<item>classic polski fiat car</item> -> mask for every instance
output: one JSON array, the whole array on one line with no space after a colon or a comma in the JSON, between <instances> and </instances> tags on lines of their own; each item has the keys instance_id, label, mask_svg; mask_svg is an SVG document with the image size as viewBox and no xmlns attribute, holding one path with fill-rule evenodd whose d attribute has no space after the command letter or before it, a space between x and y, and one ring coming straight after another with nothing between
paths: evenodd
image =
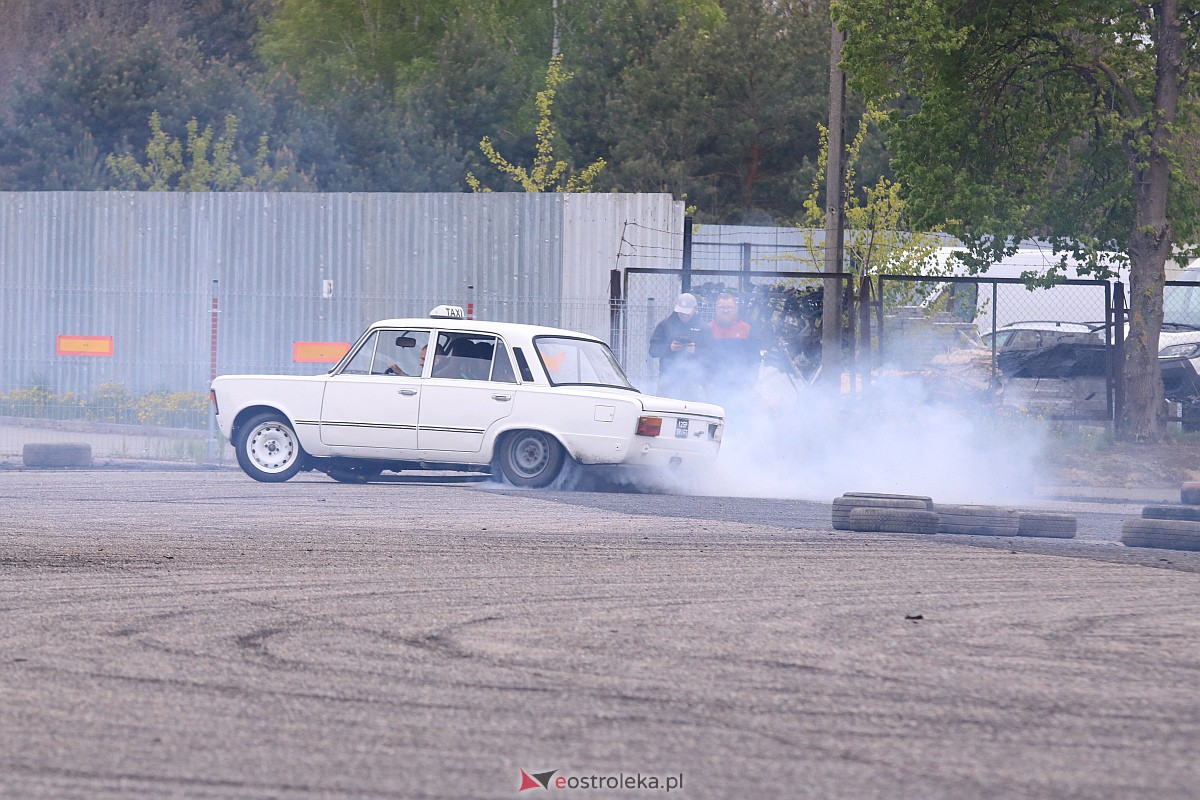
<instances>
[{"instance_id":1,"label":"classic polski fiat car","mask_svg":"<svg viewBox=\"0 0 1200 800\"><path fill-rule=\"evenodd\" d=\"M373 324L330 372L316 376L227 375L215 378L211 387L217 425L234 446L240 467L254 480L284 482L303 470L319 470L342 482L366 482L386 470L429 469L497 472L515 486L540 487L553 482L568 458L582 464L664 468L705 466L716 458L723 431L723 409L717 405L645 395L634 389L605 342L585 334L540 326L467 320L459 307L441 306L425 318L385 320Z\"/></svg>"}]
</instances>

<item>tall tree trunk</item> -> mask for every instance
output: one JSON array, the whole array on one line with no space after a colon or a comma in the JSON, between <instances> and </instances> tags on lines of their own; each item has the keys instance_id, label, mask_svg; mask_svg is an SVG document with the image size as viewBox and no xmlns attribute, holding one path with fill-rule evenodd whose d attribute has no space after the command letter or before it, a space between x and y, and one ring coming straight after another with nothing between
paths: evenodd
<instances>
[{"instance_id":1,"label":"tall tree trunk","mask_svg":"<svg viewBox=\"0 0 1200 800\"><path fill-rule=\"evenodd\" d=\"M1165 407L1163 386L1158 356L1160 330L1163 318L1163 287L1165 279L1165 261L1170 248L1170 235L1164 226L1134 235L1130 250L1130 289L1128 298L1129 326L1125 347L1125 404L1120 428L1122 438L1134 441L1153 441L1163 438ZM1142 204L1139 199L1138 218L1143 216Z\"/></svg>"},{"instance_id":2,"label":"tall tree trunk","mask_svg":"<svg viewBox=\"0 0 1200 800\"><path fill-rule=\"evenodd\" d=\"M1164 0L1155 19L1153 38L1156 46L1156 88L1152 118L1143 131L1151 140L1148 154L1131 145L1130 156L1136 193L1135 225L1130 244L1129 330L1125 350L1126 403L1122 419L1122 437L1134 441L1153 441L1163 438L1165 413L1164 393L1158 356L1160 331L1163 319L1163 294L1166 261L1171 252L1174 237L1167 217L1167 205L1170 168L1167 154L1171 125L1175 122L1180 94L1180 65L1183 52L1183 40L1178 21L1176 0Z\"/></svg>"}]
</instances>

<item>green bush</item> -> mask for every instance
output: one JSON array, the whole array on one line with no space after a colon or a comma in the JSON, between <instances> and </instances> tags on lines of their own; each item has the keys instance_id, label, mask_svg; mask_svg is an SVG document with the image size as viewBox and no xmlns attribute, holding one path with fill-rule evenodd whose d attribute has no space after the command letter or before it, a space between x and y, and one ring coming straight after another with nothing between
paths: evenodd
<instances>
[{"instance_id":1,"label":"green bush","mask_svg":"<svg viewBox=\"0 0 1200 800\"><path fill-rule=\"evenodd\" d=\"M57 420L82 420L100 422L178 428L204 429L208 426L209 396L200 392L174 392L162 390L136 396L120 383L106 383L95 387L85 399L71 392L56 394L42 384L0 393L0 415Z\"/></svg>"}]
</instances>

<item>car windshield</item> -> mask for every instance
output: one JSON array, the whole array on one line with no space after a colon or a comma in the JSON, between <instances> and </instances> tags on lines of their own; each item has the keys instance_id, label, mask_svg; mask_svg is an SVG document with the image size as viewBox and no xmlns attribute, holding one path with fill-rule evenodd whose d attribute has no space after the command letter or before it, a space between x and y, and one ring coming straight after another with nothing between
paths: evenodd
<instances>
[{"instance_id":1,"label":"car windshield","mask_svg":"<svg viewBox=\"0 0 1200 800\"><path fill-rule=\"evenodd\" d=\"M1193 329L1200 328L1200 269L1186 269L1177 280L1184 282L1195 282L1199 285L1165 286L1163 295L1164 319L1165 325Z\"/></svg>"},{"instance_id":2,"label":"car windshield","mask_svg":"<svg viewBox=\"0 0 1200 800\"><path fill-rule=\"evenodd\" d=\"M634 389L607 345L597 341L560 337L535 337L535 346L540 359L553 385L597 385L628 389Z\"/></svg>"}]
</instances>

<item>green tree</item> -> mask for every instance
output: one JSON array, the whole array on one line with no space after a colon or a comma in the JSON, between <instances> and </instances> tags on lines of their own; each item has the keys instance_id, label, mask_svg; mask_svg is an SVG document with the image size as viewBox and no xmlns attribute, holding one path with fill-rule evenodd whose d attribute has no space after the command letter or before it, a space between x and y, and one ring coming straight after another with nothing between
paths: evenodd
<instances>
[{"instance_id":1,"label":"green tree","mask_svg":"<svg viewBox=\"0 0 1200 800\"><path fill-rule=\"evenodd\" d=\"M886 273L939 275L948 269L938 265L933 257L939 247L938 228L913 231L908 219L907 204L900 185L886 177L879 177L874 185L860 186L857 171L870 127L883 119L883 112L870 106L859 122L858 129L846 152L844 190L845 197L844 244L847 271L859 277ZM806 232L807 269L823 271L826 245L822 236L819 241L815 232L825 225L824 189L828 163L828 128L820 124L820 157L809 195L804 201L802 225ZM893 294L884 298L886 305L911 304L920 299L921 284L890 282L889 289Z\"/></svg>"},{"instance_id":2,"label":"green tree","mask_svg":"<svg viewBox=\"0 0 1200 800\"><path fill-rule=\"evenodd\" d=\"M10 115L0 119L0 187L16 190L93 190L110 188L112 176L105 167L104 155L143 152L150 136L145 120L158 109L163 130L182 132L189 119L220 120L227 112L235 115L243 128L267 133L278 148L278 162L295 161L283 188L310 189L319 163L322 177L337 179L345 169L339 159L333 131L324 114L306 107L287 76L276 76L269 83L247 68L206 58L194 42L176 40L158 28L144 27L131 34L86 24L63 37L45 57L44 64L16 86ZM255 158L255 141L239 142L237 161L248 166Z\"/></svg>"},{"instance_id":3,"label":"green tree","mask_svg":"<svg viewBox=\"0 0 1200 800\"><path fill-rule=\"evenodd\" d=\"M1196 124L1196 92L1190 82L1200 56L1196 2L1172 0L1131 4L1106 0L1056 4L1025 0L1001 4L938 0L917 4L897 4L883 0L834 0L834 16L848 37L843 60L857 89L880 100L901 89L920 100L918 112L895 116L888 138L917 220L954 218L961 221L952 231L974 246L980 264L1000 258L1027 235L1051 237L1057 250L1087 255L1096 271L1112 268L1097 254L1112 247L1127 253L1130 270L1130 312L1125 361L1126 405L1119 425L1124 438L1154 440L1163 433L1163 390L1157 357L1166 259L1189 251L1200 227L1200 193L1191 146L1184 134Z\"/></svg>"},{"instance_id":4,"label":"green tree","mask_svg":"<svg viewBox=\"0 0 1200 800\"><path fill-rule=\"evenodd\" d=\"M781 2L764 3L759 0L723 0L717 22L694 13L653 47L644 61L625 68L601 119L614 163L613 186L628 191L670 191L697 204L704 219L717 221L770 222L778 218L792 218L806 191L819 153L815 127L824 116L828 78L828 20L824 3Z\"/></svg>"},{"instance_id":5,"label":"green tree","mask_svg":"<svg viewBox=\"0 0 1200 800\"><path fill-rule=\"evenodd\" d=\"M610 105L618 94L627 71L647 68L658 45L690 15L710 28L724 18L717 2L691 3L678 0L572 0L560 4L563 52L577 75L558 99L556 117L563 137L570 146L570 154L575 162L590 162L602 157L609 157L620 135L607 121L610 115L628 112ZM625 184L625 172L615 163L599 179L607 188Z\"/></svg>"},{"instance_id":6,"label":"green tree","mask_svg":"<svg viewBox=\"0 0 1200 800\"><path fill-rule=\"evenodd\" d=\"M530 169L512 163L499 153L489 137L485 136L480 143L480 148L490 163L518 184L527 192L590 192L596 178L606 165L604 159L598 159L576 173L571 174L569 164L555 156L557 134L552 114L554 100L559 87L574 76L563 69L561 55L551 59L546 72L545 88L537 93L536 100L538 119L535 131L536 153ZM480 192L490 191L469 171L466 178L473 191Z\"/></svg>"},{"instance_id":7,"label":"green tree","mask_svg":"<svg viewBox=\"0 0 1200 800\"><path fill-rule=\"evenodd\" d=\"M302 89L321 103L331 102L346 84L372 85L378 82L391 91L402 90L426 68L435 63L445 36L463 14L489 18L496 41L524 42L530 29L549 35L547 24L530 24L539 16L549 18L550 5L539 0L278 0L264 25L258 48L259 55L274 69L288 70L296 77ZM548 38L543 52L549 52ZM545 61L540 52L537 61Z\"/></svg>"},{"instance_id":8,"label":"green tree","mask_svg":"<svg viewBox=\"0 0 1200 800\"><path fill-rule=\"evenodd\" d=\"M268 191L277 188L287 176L287 168L277 169L269 164L268 138L265 134L260 137L252 174L244 174L235 157L237 138L237 118L226 114L223 132L217 136L209 125L201 132L195 118L186 125L186 142L174 137L162 130L160 115L155 110L149 118L151 137L146 149L146 160L144 164L129 154L108 156L106 163L121 188L155 191Z\"/></svg>"}]
</instances>

